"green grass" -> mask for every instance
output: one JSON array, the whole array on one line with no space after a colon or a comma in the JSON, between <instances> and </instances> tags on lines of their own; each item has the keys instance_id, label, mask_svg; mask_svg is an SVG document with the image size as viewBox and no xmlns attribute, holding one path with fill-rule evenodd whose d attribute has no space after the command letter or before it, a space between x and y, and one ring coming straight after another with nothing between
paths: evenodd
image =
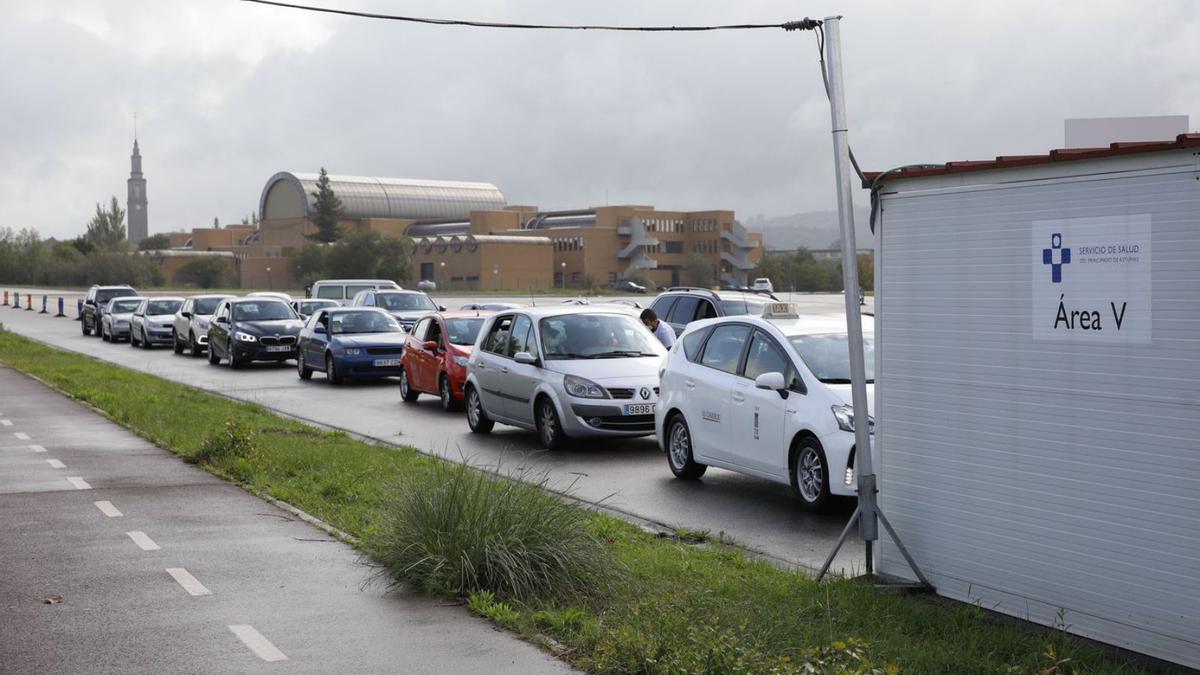
<instances>
[{"instance_id":1,"label":"green grass","mask_svg":"<svg viewBox=\"0 0 1200 675\"><path fill-rule=\"evenodd\" d=\"M558 598L534 592L528 598L482 587L466 593L471 610L550 649L579 668L602 673L1131 673L1143 671L1112 652L1064 633L989 614L976 606L930 597L880 591L855 579L818 583L804 573L783 570L703 533L680 531L676 537L654 536L623 520L579 509L573 522L608 550L622 570L621 582ZM0 360L94 406L157 445L222 475L292 504L359 538L359 546L380 556L395 550L398 486L445 474L446 466L409 448L375 445L276 416L257 405L233 401L76 354L63 352L0 330Z\"/></svg>"}]
</instances>

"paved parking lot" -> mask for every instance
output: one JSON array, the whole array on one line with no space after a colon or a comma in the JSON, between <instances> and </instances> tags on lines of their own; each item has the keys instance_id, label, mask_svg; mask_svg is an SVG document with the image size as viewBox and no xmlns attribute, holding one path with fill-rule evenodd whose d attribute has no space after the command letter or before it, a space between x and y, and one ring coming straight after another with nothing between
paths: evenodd
<instances>
[{"instance_id":1,"label":"paved parking lot","mask_svg":"<svg viewBox=\"0 0 1200 675\"><path fill-rule=\"evenodd\" d=\"M371 573L353 549L289 514L181 460L30 379L0 365L0 555L0 672L249 672L284 666L294 672L515 673L569 672L564 664L455 607L426 596L387 592L367 581Z\"/></svg>"},{"instance_id":2,"label":"paved parking lot","mask_svg":"<svg viewBox=\"0 0 1200 675\"><path fill-rule=\"evenodd\" d=\"M854 504L841 502L831 513L815 514L802 511L789 487L713 468L698 483L675 480L652 438L577 444L565 451L552 454L540 451L532 433L499 426L489 437L470 434L464 415L441 412L435 397L423 397L414 405L401 402L396 383L354 383L333 388L319 374L307 382L298 379L294 366L257 365L238 371L209 365L205 359L177 356L163 347L150 354L123 344L109 344L81 335L78 322L0 306L0 323L15 331L57 347L77 351L155 375L257 403L279 411L393 443L404 443L454 459L465 457L484 465L535 466L547 469L558 487L572 486L577 497L666 526L723 533L746 546L782 560L817 568L831 549ZM793 299L805 313L839 312L843 308L841 295L796 295ZM849 546L835 560L834 571L862 572L862 547ZM472 298L434 294L435 301L454 309ZM529 297L487 299L530 303ZM537 303L560 303L562 298L540 298ZM654 296L637 297L644 305ZM74 296L68 296L68 307L74 307Z\"/></svg>"}]
</instances>

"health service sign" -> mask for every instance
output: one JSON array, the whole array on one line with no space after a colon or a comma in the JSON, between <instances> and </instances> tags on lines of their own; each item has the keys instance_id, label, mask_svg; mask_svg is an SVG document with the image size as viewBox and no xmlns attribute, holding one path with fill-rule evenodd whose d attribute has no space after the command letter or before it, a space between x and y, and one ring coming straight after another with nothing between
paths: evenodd
<instances>
[{"instance_id":1,"label":"health service sign","mask_svg":"<svg viewBox=\"0 0 1200 675\"><path fill-rule=\"evenodd\" d=\"M1151 290L1152 252L1151 219L1149 214L1126 215L1033 221L1031 229L1032 253L1032 336L1034 340L1096 344L1149 344L1151 340Z\"/></svg>"}]
</instances>

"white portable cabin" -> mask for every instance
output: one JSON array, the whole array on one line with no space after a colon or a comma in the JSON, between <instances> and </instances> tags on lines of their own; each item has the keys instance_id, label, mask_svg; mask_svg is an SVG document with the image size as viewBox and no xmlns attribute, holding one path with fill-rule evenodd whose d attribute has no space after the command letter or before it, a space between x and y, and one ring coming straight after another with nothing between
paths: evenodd
<instances>
[{"instance_id":1,"label":"white portable cabin","mask_svg":"<svg viewBox=\"0 0 1200 675\"><path fill-rule=\"evenodd\" d=\"M1191 667L1200 667L1200 135L1181 135L1173 142L1130 144L900 171L875 178L879 209L876 221L876 446L882 506L906 546L940 594L1047 625L1065 624L1075 633ZM885 537L877 549L877 570L905 579L913 576L895 546Z\"/></svg>"}]
</instances>

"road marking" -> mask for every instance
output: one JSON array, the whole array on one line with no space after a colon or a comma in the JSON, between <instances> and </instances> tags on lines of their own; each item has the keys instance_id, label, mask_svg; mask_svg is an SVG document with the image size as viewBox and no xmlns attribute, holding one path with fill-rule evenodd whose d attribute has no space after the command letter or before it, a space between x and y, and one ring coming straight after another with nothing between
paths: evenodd
<instances>
[{"instance_id":1,"label":"road marking","mask_svg":"<svg viewBox=\"0 0 1200 675\"><path fill-rule=\"evenodd\" d=\"M29 447L33 452L38 453L42 453L47 452L46 447L39 445L31 445L27 447Z\"/></svg>"},{"instance_id":2,"label":"road marking","mask_svg":"<svg viewBox=\"0 0 1200 675\"><path fill-rule=\"evenodd\" d=\"M22 440L31 440L31 437L27 434L23 432L15 432L15 438Z\"/></svg>"},{"instance_id":3,"label":"road marking","mask_svg":"<svg viewBox=\"0 0 1200 675\"><path fill-rule=\"evenodd\" d=\"M147 535L141 531L125 532L143 551L151 551L158 550L161 548Z\"/></svg>"},{"instance_id":4,"label":"road marking","mask_svg":"<svg viewBox=\"0 0 1200 675\"><path fill-rule=\"evenodd\" d=\"M5 426L13 426L13 422L11 420L7 419L0 419L0 425Z\"/></svg>"},{"instance_id":5,"label":"road marking","mask_svg":"<svg viewBox=\"0 0 1200 675\"><path fill-rule=\"evenodd\" d=\"M53 468L57 469L61 469L65 468L65 464L57 459L46 459L47 463Z\"/></svg>"},{"instance_id":6,"label":"road marking","mask_svg":"<svg viewBox=\"0 0 1200 675\"><path fill-rule=\"evenodd\" d=\"M110 502L112 501L98 501L94 502L95 506L105 515L108 517L121 517L124 515Z\"/></svg>"},{"instance_id":7,"label":"road marking","mask_svg":"<svg viewBox=\"0 0 1200 675\"><path fill-rule=\"evenodd\" d=\"M91 486L83 478L79 477L68 477L67 479L76 489L83 490L91 489Z\"/></svg>"},{"instance_id":8,"label":"road marking","mask_svg":"<svg viewBox=\"0 0 1200 675\"><path fill-rule=\"evenodd\" d=\"M166 568L166 572L172 576L187 592L193 596L211 595L212 593L184 568Z\"/></svg>"},{"instance_id":9,"label":"road marking","mask_svg":"<svg viewBox=\"0 0 1200 675\"><path fill-rule=\"evenodd\" d=\"M249 625L228 625L229 629L262 660L270 662L287 660L287 656L283 653L253 627Z\"/></svg>"}]
</instances>

